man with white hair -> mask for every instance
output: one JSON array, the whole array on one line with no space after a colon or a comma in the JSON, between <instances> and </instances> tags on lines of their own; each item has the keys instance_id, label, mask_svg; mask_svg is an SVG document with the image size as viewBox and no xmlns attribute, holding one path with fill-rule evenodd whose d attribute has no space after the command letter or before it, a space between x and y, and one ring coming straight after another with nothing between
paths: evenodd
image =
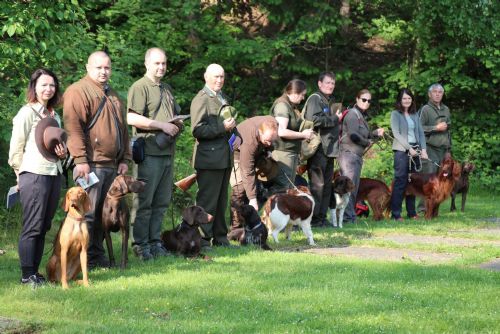
<instances>
[{"instance_id":1,"label":"man with white hair","mask_svg":"<svg viewBox=\"0 0 500 334\"><path fill-rule=\"evenodd\" d=\"M88 181L89 173L94 172L100 181L87 190L92 204L91 211L85 215L89 232L88 259L88 268L103 267L109 267L109 262L105 255L103 244L104 234L101 221L103 203L112 182L117 174L126 174L128 169L127 161L131 160L128 133L124 117L123 106L116 92L109 87L108 82L111 75L111 59L104 51L96 51L90 55L86 66L87 75L77 82L68 87L64 95L64 104L63 109L64 125L69 138L67 144L70 153L73 157L76 165L73 171L73 178L83 177Z\"/></svg>"},{"instance_id":2,"label":"man with white hair","mask_svg":"<svg viewBox=\"0 0 500 334\"><path fill-rule=\"evenodd\" d=\"M166 75L167 63L167 58L164 51L158 48L152 48L147 50L145 57L146 74L131 86L128 93L127 119L128 124L132 125L134 135L143 137L145 141L145 158L134 167L134 175L141 179L145 179L147 185L142 193L134 194L134 204L132 213L133 251L143 262L157 257L168 255L160 240L161 228L164 216L172 197L172 189L175 147L175 139L182 125L169 122L181 110L173 95L171 87L160 80Z\"/></svg>"},{"instance_id":3,"label":"man with white hair","mask_svg":"<svg viewBox=\"0 0 500 334\"><path fill-rule=\"evenodd\" d=\"M224 70L219 64L210 64L204 73L205 85L203 89L199 91L192 101L190 109L192 133L196 140L193 163L197 176L198 190L195 203L203 208L214 217L211 223L202 225L203 234L202 247L206 249L210 247L210 242L215 246L229 246L227 235L228 231L225 218L228 196L228 187L231 170L231 153L228 141L236 125L234 117L223 117L219 114L223 106L227 104L227 99L222 92L225 76Z\"/></svg>"},{"instance_id":4,"label":"man with white hair","mask_svg":"<svg viewBox=\"0 0 500 334\"><path fill-rule=\"evenodd\" d=\"M447 153L451 153L451 136L450 132L451 118L449 108L442 103L444 92L443 85L436 83L430 86L428 90L429 101L421 108L420 115L420 120L426 137L427 153L430 160L423 160L423 172L432 173L437 172L439 165Z\"/></svg>"}]
</instances>

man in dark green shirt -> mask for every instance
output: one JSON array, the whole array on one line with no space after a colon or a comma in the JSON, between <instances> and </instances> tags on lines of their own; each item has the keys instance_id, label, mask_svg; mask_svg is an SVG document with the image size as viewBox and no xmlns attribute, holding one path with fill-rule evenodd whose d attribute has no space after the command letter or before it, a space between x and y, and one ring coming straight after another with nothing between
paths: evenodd
<instances>
[{"instance_id":1,"label":"man in dark green shirt","mask_svg":"<svg viewBox=\"0 0 500 334\"><path fill-rule=\"evenodd\" d=\"M147 184L144 192L134 195L134 205L131 219L133 226L133 251L141 260L146 261L154 257L168 255L161 243L160 235L164 214L171 200L175 146L175 138L179 131L179 127L173 123L169 122L181 109L176 102L169 85L162 83L161 80L166 72L166 65L167 59L164 51L158 48L151 48L146 53L145 60L146 72L145 76L134 83L129 90L128 95L127 119L128 124L132 125L134 134L145 137L145 159L136 166L134 173L138 178L145 179ZM165 136L168 140L159 141L157 136Z\"/></svg>"},{"instance_id":2,"label":"man in dark green shirt","mask_svg":"<svg viewBox=\"0 0 500 334\"><path fill-rule=\"evenodd\" d=\"M429 173L436 173L438 169L437 165L441 163L446 153L451 152L451 136L450 132L451 118L449 108L441 102L444 94L444 88L439 84L437 83L430 86L428 92L429 99L426 105L422 107L420 115L420 120L426 137L427 151L430 160L423 160L423 171Z\"/></svg>"}]
</instances>

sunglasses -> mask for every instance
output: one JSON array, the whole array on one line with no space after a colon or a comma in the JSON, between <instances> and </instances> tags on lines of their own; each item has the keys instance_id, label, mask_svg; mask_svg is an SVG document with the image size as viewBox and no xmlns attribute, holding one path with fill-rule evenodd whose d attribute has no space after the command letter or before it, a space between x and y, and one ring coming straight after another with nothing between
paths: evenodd
<instances>
[{"instance_id":1,"label":"sunglasses","mask_svg":"<svg viewBox=\"0 0 500 334\"><path fill-rule=\"evenodd\" d=\"M361 101L365 103L366 102L371 103L372 100L371 99L361 98Z\"/></svg>"}]
</instances>

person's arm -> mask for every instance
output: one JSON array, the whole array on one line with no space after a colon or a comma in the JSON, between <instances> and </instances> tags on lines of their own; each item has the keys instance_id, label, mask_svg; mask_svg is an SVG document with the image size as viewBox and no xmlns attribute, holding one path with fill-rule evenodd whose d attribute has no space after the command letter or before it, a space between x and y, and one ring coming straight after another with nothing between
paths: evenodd
<instances>
[{"instance_id":1,"label":"person's arm","mask_svg":"<svg viewBox=\"0 0 500 334\"><path fill-rule=\"evenodd\" d=\"M247 143L247 139L239 148L240 154L240 168L243 186L245 190L246 195L250 201L251 200L256 198L255 169L255 156L257 152L257 147L255 142L251 143Z\"/></svg>"},{"instance_id":2,"label":"person's arm","mask_svg":"<svg viewBox=\"0 0 500 334\"><path fill-rule=\"evenodd\" d=\"M14 118L13 121L13 126L10 144L8 164L13 168L17 178L19 174L19 170L23 160L24 150L29 134L31 130L31 117L32 117L27 109L22 108Z\"/></svg>"},{"instance_id":3,"label":"person's arm","mask_svg":"<svg viewBox=\"0 0 500 334\"><path fill-rule=\"evenodd\" d=\"M420 116L420 120L423 130L425 134L431 134L431 133L440 131L438 128L437 124L433 124L433 121L429 114L431 111L431 107L427 105L426 105L422 107L422 108Z\"/></svg>"},{"instance_id":4,"label":"person's arm","mask_svg":"<svg viewBox=\"0 0 500 334\"><path fill-rule=\"evenodd\" d=\"M74 158L75 164L87 163L86 148L86 138L84 130L88 123L88 115L87 110L90 110L90 105L89 101L84 100L81 94L74 88L70 87L64 95L63 114L64 126L68 136L67 143L68 149L70 153Z\"/></svg>"},{"instance_id":5,"label":"person's arm","mask_svg":"<svg viewBox=\"0 0 500 334\"><path fill-rule=\"evenodd\" d=\"M343 120L345 127L343 127L348 129L346 134L351 140L355 144L363 147L367 147L370 143L369 139L362 137L358 131L357 131L359 127L358 124L359 121L356 109L352 109L352 110L348 112L345 116Z\"/></svg>"},{"instance_id":6,"label":"person's arm","mask_svg":"<svg viewBox=\"0 0 500 334\"><path fill-rule=\"evenodd\" d=\"M398 111L393 111L391 114L391 119L390 123L392 131L394 138L394 140L398 141L405 149L406 150L410 150L410 146L407 139L408 137L407 135L405 136L400 133L401 129L400 128L400 123L399 121L401 116Z\"/></svg>"}]
</instances>

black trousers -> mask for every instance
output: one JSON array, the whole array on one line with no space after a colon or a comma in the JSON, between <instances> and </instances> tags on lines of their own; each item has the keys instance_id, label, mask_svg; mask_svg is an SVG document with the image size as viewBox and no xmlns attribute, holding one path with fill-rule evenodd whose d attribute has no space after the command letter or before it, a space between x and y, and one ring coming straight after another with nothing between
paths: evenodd
<instances>
[{"instance_id":1,"label":"black trousers","mask_svg":"<svg viewBox=\"0 0 500 334\"><path fill-rule=\"evenodd\" d=\"M20 201L23 209L23 225L19 241L18 249L23 279L38 272L44 250L45 238L46 232L50 230L53 218L56 211L60 195L62 175L53 176L47 175L41 175L27 172L23 172L19 176Z\"/></svg>"},{"instance_id":2,"label":"black trousers","mask_svg":"<svg viewBox=\"0 0 500 334\"><path fill-rule=\"evenodd\" d=\"M224 169L197 169L197 175L198 191L196 197L196 204L202 207L208 213L214 217L212 222L207 224L202 224L200 227L204 233L204 239L209 242L212 238L214 244L228 245L227 235L228 231L225 218L226 210L228 202L228 190L231 168Z\"/></svg>"},{"instance_id":3,"label":"black trousers","mask_svg":"<svg viewBox=\"0 0 500 334\"><path fill-rule=\"evenodd\" d=\"M334 158L329 158L324 153L321 144L316 152L308 161L308 173L310 189L315 201L314 211L312 221L315 223L321 223L326 217L329 207L332 188L333 170Z\"/></svg>"}]
</instances>

